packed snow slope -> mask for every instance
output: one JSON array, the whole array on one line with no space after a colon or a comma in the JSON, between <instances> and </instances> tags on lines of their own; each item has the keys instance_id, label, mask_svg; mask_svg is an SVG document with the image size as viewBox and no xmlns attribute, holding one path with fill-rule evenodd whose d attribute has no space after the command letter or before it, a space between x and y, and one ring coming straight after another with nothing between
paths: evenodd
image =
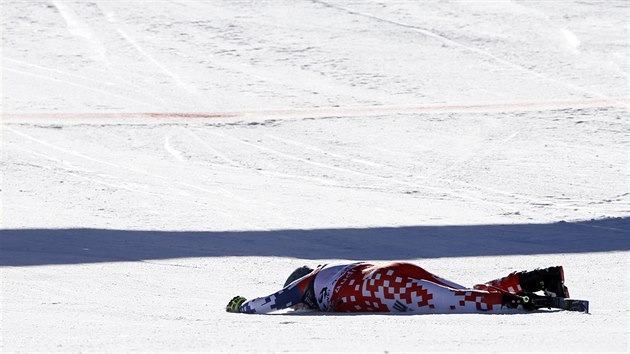
<instances>
[{"instance_id":1,"label":"packed snow slope","mask_svg":"<svg viewBox=\"0 0 630 354\"><path fill-rule=\"evenodd\" d=\"M628 84L630 6L627 1L236 1L5 1L0 2L2 87L0 271L1 352L628 352L630 348L630 192ZM402 316L287 312L269 316L228 315L223 309L232 296L258 297L276 292L294 267L346 260L410 260L445 278L471 286L518 270L562 264L572 297L591 300L591 315L547 310L534 313Z\"/></svg>"}]
</instances>

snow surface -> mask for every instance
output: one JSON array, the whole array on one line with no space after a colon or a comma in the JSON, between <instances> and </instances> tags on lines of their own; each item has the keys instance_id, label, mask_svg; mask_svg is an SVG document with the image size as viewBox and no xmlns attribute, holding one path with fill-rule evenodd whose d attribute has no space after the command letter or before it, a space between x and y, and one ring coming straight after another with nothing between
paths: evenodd
<instances>
[{"instance_id":1,"label":"snow surface","mask_svg":"<svg viewBox=\"0 0 630 354\"><path fill-rule=\"evenodd\" d=\"M628 95L630 6L627 1L210 1L2 1L2 157L0 259L2 352L628 352L630 348L630 221ZM591 314L550 311L511 314L419 315L332 314L289 312L269 316L228 314L223 308L232 296L260 297L277 290L294 267L343 260L408 260L452 281L472 285L518 270L562 264L572 296L591 300Z\"/></svg>"}]
</instances>

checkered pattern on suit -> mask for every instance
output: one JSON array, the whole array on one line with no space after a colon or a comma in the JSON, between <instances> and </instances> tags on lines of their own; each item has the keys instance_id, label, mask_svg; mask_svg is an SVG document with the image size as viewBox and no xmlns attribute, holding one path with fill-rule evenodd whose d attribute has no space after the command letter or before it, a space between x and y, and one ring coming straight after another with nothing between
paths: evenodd
<instances>
[{"instance_id":1,"label":"checkered pattern on suit","mask_svg":"<svg viewBox=\"0 0 630 354\"><path fill-rule=\"evenodd\" d=\"M501 309L502 294L496 292L481 290L467 289L459 285L438 277L415 265L408 263L396 262L385 265L368 267L347 276L341 284L337 284L331 300L332 306L331 311L348 312L405 312L428 313L469 312L488 311Z\"/></svg>"}]
</instances>

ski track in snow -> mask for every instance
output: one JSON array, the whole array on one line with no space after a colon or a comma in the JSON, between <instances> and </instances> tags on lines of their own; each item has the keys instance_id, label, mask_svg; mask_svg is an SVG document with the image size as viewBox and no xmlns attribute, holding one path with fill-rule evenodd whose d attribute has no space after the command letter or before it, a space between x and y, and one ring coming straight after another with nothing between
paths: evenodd
<instances>
[{"instance_id":1,"label":"ski track in snow","mask_svg":"<svg viewBox=\"0 0 630 354\"><path fill-rule=\"evenodd\" d=\"M102 5L97 3L97 5L105 15L108 22L115 26L116 33L134 48L151 63L163 73L172 79L176 85L192 96L201 101L208 100L202 93L193 86L187 83L167 66L162 63L146 50L129 34L124 29L119 26L117 18L114 12L110 10L103 10Z\"/></svg>"},{"instance_id":2,"label":"ski track in snow","mask_svg":"<svg viewBox=\"0 0 630 354\"><path fill-rule=\"evenodd\" d=\"M31 63L21 60L17 60L13 58L5 57L3 55L2 60L4 65L8 62L23 66L24 66L58 74L90 83L96 85L104 85L106 86L113 84L109 82L105 82L84 75L80 75L64 71L57 68L53 68L47 67L40 65Z\"/></svg>"},{"instance_id":3,"label":"ski track in snow","mask_svg":"<svg viewBox=\"0 0 630 354\"><path fill-rule=\"evenodd\" d=\"M107 166L123 171L129 171L164 181L168 189L173 189L173 193L161 193L150 191L149 186L145 184L147 180L143 179L140 185L144 185L146 190L136 188L132 188L124 185L111 183L98 178L85 176L76 172L87 172L93 175L95 171L91 170L73 167L68 167L70 162L48 155L35 152L29 149L17 146L17 148L35 155L61 164L60 168L70 175L82 179L114 188L126 190L132 192L159 197L163 199L168 200L205 207L210 207L210 204L193 200L189 198L183 199L174 197L174 193L179 194L190 195L190 193L180 190L176 190L173 186L174 184L211 194L228 197L241 202L251 204L251 200L240 197L220 187L218 192L207 189L187 182L175 181L170 177L154 174L138 168L125 166L89 156L71 149L64 148L19 131L10 127L5 127L8 131L32 141L62 153ZM212 208L213 211L239 222L248 225L248 222L231 214ZM112 177L128 180L132 184L139 184L125 175L119 174ZM171 149L170 153L181 161L185 161L181 156L181 152ZM162 187L152 188L155 189L162 189ZM39 167L46 168L44 165ZM168 142L167 138L165 144Z\"/></svg>"},{"instance_id":4,"label":"ski track in snow","mask_svg":"<svg viewBox=\"0 0 630 354\"><path fill-rule=\"evenodd\" d=\"M166 101L151 91L136 84L122 77L114 66L107 57L108 50L91 28L72 8L69 3L64 1L52 0L53 5L57 8L62 17L66 23L69 32L77 37L83 39L92 52L95 59L102 64L106 71L116 79L124 84L133 88L133 90L147 96L158 103L157 106L166 110L169 106ZM174 79L177 84L189 91L199 96L199 92L194 92L173 73L167 69L141 48L136 42L120 29L116 29L118 33L143 55L149 59L168 75ZM90 88L83 86L78 87L84 87L99 92L103 92L116 97L121 97L126 100L136 102L146 106L155 107L155 104L129 98L95 88ZM78 84L65 80L60 80L60 82L75 86ZM112 20L114 16L110 14L107 20Z\"/></svg>"},{"instance_id":5,"label":"ski track in snow","mask_svg":"<svg viewBox=\"0 0 630 354\"><path fill-rule=\"evenodd\" d=\"M502 202L494 202L481 198L475 197L466 193L462 190L449 189L431 186L402 180L391 177L383 177L375 174L358 171L351 169L340 167L327 163L314 161L303 158L298 155L287 153L230 136L224 133L214 133L214 134L230 138L235 141L262 151L288 159L297 161L318 167L367 178L386 182L390 184L395 184L427 190L436 193L450 196L456 200L460 199L467 200L486 205L495 205Z\"/></svg>"},{"instance_id":6,"label":"ski track in snow","mask_svg":"<svg viewBox=\"0 0 630 354\"><path fill-rule=\"evenodd\" d=\"M34 77L50 81L58 82L81 89L85 89L91 91L101 94L107 95L125 101L139 104L148 107L154 108L155 105L123 95L111 92L107 90L103 90L95 87L81 84L67 80L56 78L51 76L43 75L25 71L9 68L4 68L3 70L20 74Z\"/></svg>"},{"instance_id":7,"label":"ski track in snow","mask_svg":"<svg viewBox=\"0 0 630 354\"><path fill-rule=\"evenodd\" d=\"M165 200L205 207L209 207L209 203L200 202L189 199L183 199L175 197L172 194L153 192L149 186L145 184L141 184L139 185L145 188L134 188L124 184L108 182L100 178L92 177L84 175L78 172L94 174L94 171L76 167L63 160L33 151L29 149L17 146L17 148L28 153L61 164L56 168L63 170L65 174L72 176L76 178L88 181L92 183L103 185L119 190L123 190L138 194L147 195L160 198ZM241 221L232 215L218 210L212 211L239 221ZM36 167L55 172L55 169L44 165L37 165ZM204 189L195 186L182 183L180 185L189 186L201 191L210 192ZM114 178L118 178L118 176L111 176ZM132 182L133 184L137 184L137 182Z\"/></svg>"},{"instance_id":8,"label":"ski track in snow","mask_svg":"<svg viewBox=\"0 0 630 354\"><path fill-rule=\"evenodd\" d=\"M527 73L548 82L558 84L580 93L595 97L604 98L609 98L598 92L590 91L573 84L557 80L548 76L524 67L523 66L501 58L487 51L466 45L450 39L439 34L411 25L370 14L361 12L319 0L311 0L312 2L321 4L325 6L346 12L350 14L369 18L381 22L403 27L409 29L413 30L426 36L437 39L445 43L464 50L487 57L499 63L519 71Z\"/></svg>"},{"instance_id":9,"label":"ski track in snow","mask_svg":"<svg viewBox=\"0 0 630 354\"><path fill-rule=\"evenodd\" d=\"M150 54L142 48L138 42L136 41L124 31L121 28L116 31L139 52L144 56L164 73L168 76L172 78L176 84L178 86L190 94L201 100L205 100L204 96L200 92L190 85L186 83L177 75L167 67L162 64Z\"/></svg>"},{"instance_id":10,"label":"ski track in snow","mask_svg":"<svg viewBox=\"0 0 630 354\"><path fill-rule=\"evenodd\" d=\"M561 209L568 209L572 210L576 209L597 211L597 208L590 208L583 206L578 206L566 203L561 203L555 198L539 198L529 195L505 191L494 188L481 186L469 183L444 178L441 175L462 165L474 159L478 161L479 157L488 156L494 151L500 149L507 143L520 133L516 132L480 152L478 152L468 155L466 159L460 160L456 162L447 168L429 175L413 176L419 179L444 182L451 184L458 185L464 190L476 189L487 198L489 197L488 193L494 194L513 199L517 199L526 205L535 205L533 204L546 205ZM362 159L358 159L334 153L296 141L267 134L269 138L316 152L326 157L334 157L346 161L364 164L370 167L385 168L390 173L395 173L401 178L409 173L408 172L378 163L367 161ZM415 187L428 187L424 185L415 184L392 178L382 177L374 174L363 174L368 177L388 181L394 183L403 184ZM454 195L454 194L461 195L459 190L439 190L443 193ZM498 203L493 201L471 197L471 200L480 201L481 199L485 203ZM346 172L362 174L364 173L346 169L341 169ZM335 167L330 164L320 164L328 168ZM511 205L516 204L515 201L505 205Z\"/></svg>"},{"instance_id":11,"label":"ski track in snow","mask_svg":"<svg viewBox=\"0 0 630 354\"><path fill-rule=\"evenodd\" d=\"M61 147L19 131L10 127L6 127L7 130L20 136L57 151L114 168L121 171L127 171L142 175L162 181L163 185L154 187L154 189L174 189L174 184L213 195L217 195L237 201L245 205L255 205L260 204L260 202L247 198L242 197L219 185L215 185L210 189L184 181L175 180L171 177L153 173L137 167L125 166L89 156L73 150ZM118 187L133 192L157 196L167 199L184 203L199 205L207 207L211 204L185 199L175 198L170 194L151 192L111 184L95 178L91 180L96 183L105 184L111 187ZM182 157L183 153L170 147L170 137L166 136L164 143L165 149L180 162L187 161ZM28 152L62 164L68 166L69 162L65 160L34 152L34 151L19 146L17 147ZM249 225L249 223L241 218L237 218L233 215L219 211L219 213L236 221ZM130 180L128 174L125 173L111 176L110 177L129 180L132 183L138 183ZM76 172L78 168L65 169L71 172ZM82 179L90 179L87 177L83 176L72 173ZM95 171L82 169L82 171L87 172L94 173ZM263 208L260 213L264 214L266 213ZM191 193L184 192L187 196ZM148 182L145 178L142 182Z\"/></svg>"},{"instance_id":12,"label":"ski track in snow","mask_svg":"<svg viewBox=\"0 0 630 354\"><path fill-rule=\"evenodd\" d=\"M332 185L337 186L342 183L329 179L326 179L303 175L274 171L259 168L252 172L268 176L309 181L325 185ZM192 137L205 148L211 151L214 155L219 157L228 163L227 167L236 169L242 172L246 170L252 171L252 168L244 165L236 161L213 147L190 129L185 129L186 133ZM218 165L214 164L214 166L222 166Z\"/></svg>"},{"instance_id":13,"label":"ski track in snow","mask_svg":"<svg viewBox=\"0 0 630 354\"><path fill-rule=\"evenodd\" d=\"M286 138L282 138L274 135L266 134L267 137L287 144L303 148L312 151L316 152L323 155L335 157L340 159L349 161L365 165L369 167L378 167L376 168L386 167L385 165L378 163L361 159L359 159L342 155L333 152L317 147L293 140Z\"/></svg>"},{"instance_id":14,"label":"ski track in snow","mask_svg":"<svg viewBox=\"0 0 630 354\"><path fill-rule=\"evenodd\" d=\"M61 70L7 57L2 57L2 61L15 64L22 67L26 67L63 76L61 78L55 76L38 74L35 72L6 67L5 70L12 71L24 75L28 75L51 81L59 82L67 85L86 89L132 102L138 103L144 106L155 108L165 109L172 107L167 101L153 92L133 82L126 79L119 74L120 70L114 68L110 65L107 70L100 70L102 74L108 77L104 80L99 80L83 75L68 72ZM128 97L127 95L121 95L111 91L114 87L119 88L119 85L111 80L112 78L116 79L128 88L132 93L141 95L151 99L154 103ZM125 75L136 75L138 74L129 72Z\"/></svg>"},{"instance_id":15,"label":"ski track in snow","mask_svg":"<svg viewBox=\"0 0 630 354\"><path fill-rule=\"evenodd\" d=\"M562 34L566 41L568 45L577 51L577 49L581 44L580 40L577 37L573 32L566 28L557 24L557 23L553 21L543 12L530 6L526 6L522 3L512 2L517 6L522 8L531 13L534 13L551 27Z\"/></svg>"},{"instance_id":16,"label":"ski track in snow","mask_svg":"<svg viewBox=\"0 0 630 354\"><path fill-rule=\"evenodd\" d=\"M69 5L66 1L51 0L52 3L57 9L66 23L68 31L72 34L85 40L86 43L93 53L95 58L105 66L110 67L111 65L106 56L107 51L105 47L96 37L88 25L80 19L80 18Z\"/></svg>"},{"instance_id":17,"label":"ski track in snow","mask_svg":"<svg viewBox=\"0 0 630 354\"><path fill-rule=\"evenodd\" d=\"M500 149L511 140L515 138L520 132L515 132L506 138L498 142L493 143L489 146L485 145L481 151L474 151L466 155L462 158L456 161L449 166L440 171L434 173L433 175L427 176L427 178L441 178L440 174L441 175L445 174L450 171L452 171L466 164L473 159L478 160L484 156L488 156L492 152Z\"/></svg>"},{"instance_id":18,"label":"ski track in snow","mask_svg":"<svg viewBox=\"0 0 630 354\"><path fill-rule=\"evenodd\" d=\"M258 203L251 200L239 196L226 189L219 186L213 186L217 190L212 190L196 185L181 181L177 181L177 184L200 191L212 194L216 194L236 200L237 200L243 203L254 204ZM191 130L183 128L179 131L183 131L194 138L198 142L205 148L210 150L218 156L228 162L230 167L235 167L240 166L233 160L232 160L212 147ZM187 162L190 160L184 157L185 153L172 147L171 140L171 134L164 137L164 147L167 152L180 162ZM218 166L215 164L211 164L211 166Z\"/></svg>"},{"instance_id":19,"label":"ski track in snow","mask_svg":"<svg viewBox=\"0 0 630 354\"><path fill-rule=\"evenodd\" d=\"M210 151L211 151L211 153L225 161L228 165L233 166L239 166L239 164L225 155L225 154L214 148L208 143L199 137L199 136L189 129L184 129L185 132L206 149Z\"/></svg>"},{"instance_id":20,"label":"ski track in snow","mask_svg":"<svg viewBox=\"0 0 630 354\"><path fill-rule=\"evenodd\" d=\"M89 161L96 162L102 164L119 169L121 166L117 164L91 157L70 149L63 148L43 140L39 139L27 134L14 129L10 127L6 127L7 130L22 137L33 141L37 143L61 152L67 154L76 156Z\"/></svg>"},{"instance_id":21,"label":"ski track in snow","mask_svg":"<svg viewBox=\"0 0 630 354\"><path fill-rule=\"evenodd\" d=\"M183 156L183 152L179 151L172 147L170 140L171 139L170 135L166 135L164 139L164 146L165 150L179 161L181 162L185 162L186 160Z\"/></svg>"}]
</instances>

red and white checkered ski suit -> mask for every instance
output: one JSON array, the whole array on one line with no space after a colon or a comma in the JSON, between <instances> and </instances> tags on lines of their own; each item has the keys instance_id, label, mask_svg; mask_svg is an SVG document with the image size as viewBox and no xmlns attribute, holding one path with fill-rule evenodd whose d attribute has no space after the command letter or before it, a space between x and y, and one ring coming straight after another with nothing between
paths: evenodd
<instances>
[{"instance_id":1,"label":"red and white checkered ski suit","mask_svg":"<svg viewBox=\"0 0 630 354\"><path fill-rule=\"evenodd\" d=\"M266 313L290 307L303 302L310 302L312 307L317 307L320 311L339 312L404 312L427 313L464 313L494 311L501 310L504 293L518 291L518 276L511 280L509 276L505 278L499 284L495 281L476 286L471 289L439 277L414 264L403 262L395 262L381 265L360 262L356 263L320 266L309 274L293 282L283 289L271 295L250 300L241 305L238 312L251 313ZM314 298L314 300L307 301L306 297Z\"/></svg>"}]
</instances>

